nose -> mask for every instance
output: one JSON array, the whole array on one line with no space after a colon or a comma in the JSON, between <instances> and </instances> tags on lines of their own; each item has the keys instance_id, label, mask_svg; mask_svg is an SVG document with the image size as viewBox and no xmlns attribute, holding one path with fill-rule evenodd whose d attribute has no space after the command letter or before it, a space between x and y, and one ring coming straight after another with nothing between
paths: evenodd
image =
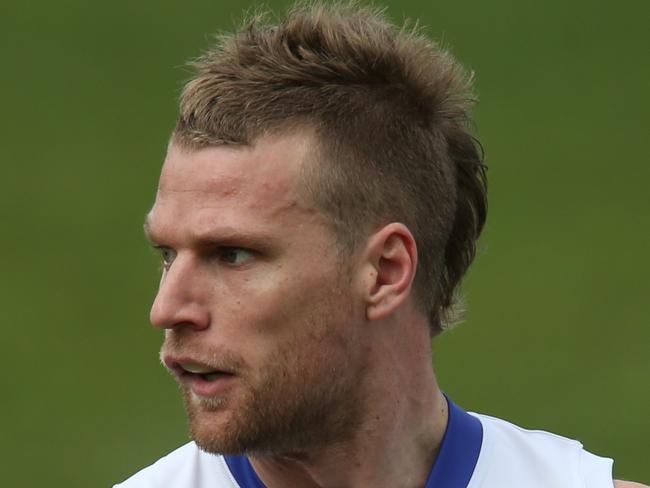
<instances>
[{"instance_id":1,"label":"nose","mask_svg":"<svg viewBox=\"0 0 650 488\"><path fill-rule=\"evenodd\" d=\"M201 286L201 276L200 271L190 260L178 255L169 269L165 271L161 280L158 292L154 300L150 313L150 322L154 327L162 329L170 329L182 326L187 326L199 330L207 328L210 322L210 316L205 297L203 292L206 288Z\"/></svg>"}]
</instances>

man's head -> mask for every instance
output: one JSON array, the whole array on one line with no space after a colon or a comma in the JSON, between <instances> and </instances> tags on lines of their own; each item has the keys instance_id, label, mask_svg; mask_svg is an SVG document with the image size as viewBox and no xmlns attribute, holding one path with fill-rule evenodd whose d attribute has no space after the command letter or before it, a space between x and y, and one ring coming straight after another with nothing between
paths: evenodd
<instances>
[{"instance_id":1,"label":"man's head","mask_svg":"<svg viewBox=\"0 0 650 488\"><path fill-rule=\"evenodd\" d=\"M372 232L389 222L403 222L414 235L418 250L418 267L413 289L416 299L434 335L454 320L454 294L475 253L475 245L485 220L487 207L485 172L479 147L467 128L472 100L470 79L449 54L412 29L398 29L375 10L351 5L319 6L293 8L286 17L274 25L258 15L237 33L221 36L218 45L194 63L197 75L186 85L181 98L181 114L171 142L189 150L218 145L249 145L265 134L287 133L306 127L315 135L312 163L303 167L303 190L333 227L342 256L350 256Z\"/></svg>"},{"instance_id":2,"label":"man's head","mask_svg":"<svg viewBox=\"0 0 650 488\"><path fill-rule=\"evenodd\" d=\"M275 27L257 18L239 33L222 37L218 46L196 63L197 73L183 91L180 115L164 166L154 206L148 217L148 237L162 250L165 272L150 316L153 324L166 330L162 360L180 379L195 441L210 452L295 452L352 439L372 406L400 392L386 380L395 369L390 354L383 354L390 335L404 337L395 317L417 317L418 358L429 369L426 322L439 333L455 288L474 255L475 241L486 217L484 175L476 145L464 126L468 121L468 81L450 56L417 34L396 30L374 11L348 6L297 8Z\"/></svg>"},{"instance_id":3,"label":"man's head","mask_svg":"<svg viewBox=\"0 0 650 488\"><path fill-rule=\"evenodd\" d=\"M322 215L300 196L298 174L308 159L312 137L305 133L278 137L264 137L247 146L218 146L189 151L172 146L165 161L154 206L147 219L148 238L162 250L164 270L158 294L151 310L151 324L167 330L161 357L168 368L178 375L188 411L193 438L208 452L289 452L345 439L353 434L360 417L364 360L360 351L360 324L364 319L361 283L353 283L348 272L340 270L335 238Z\"/></svg>"}]
</instances>

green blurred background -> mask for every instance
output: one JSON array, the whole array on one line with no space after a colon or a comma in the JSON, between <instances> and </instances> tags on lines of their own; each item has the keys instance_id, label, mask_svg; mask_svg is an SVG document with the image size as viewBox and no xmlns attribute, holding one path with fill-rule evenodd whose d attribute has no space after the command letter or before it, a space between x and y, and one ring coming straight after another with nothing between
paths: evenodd
<instances>
[{"instance_id":1,"label":"green blurred background","mask_svg":"<svg viewBox=\"0 0 650 488\"><path fill-rule=\"evenodd\" d=\"M1 286L3 331L0 469L3 486L87 487L112 485L187 440L184 413L174 383L157 363L160 333L148 326L148 308L157 286L157 261L142 237L141 222L152 201L168 135L175 120L177 95L188 74L181 65L210 44L210 33L229 27L253 1L32 1L4 0L0 9L2 176L0 183L2 227ZM650 264L649 129L648 1L501 0L488 2L389 2L393 19L417 18L476 73L481 103L476 113L477 132L486 149L490 181L490 214L479 257L465 285L470 310L466 322L434 343L436 366L444 389L464 407L580 439L591 451L616 458L616 476L650 482L650 330L648 325ZM270 2L278 10L289 2Z\"/></svg>"}]
</instances>

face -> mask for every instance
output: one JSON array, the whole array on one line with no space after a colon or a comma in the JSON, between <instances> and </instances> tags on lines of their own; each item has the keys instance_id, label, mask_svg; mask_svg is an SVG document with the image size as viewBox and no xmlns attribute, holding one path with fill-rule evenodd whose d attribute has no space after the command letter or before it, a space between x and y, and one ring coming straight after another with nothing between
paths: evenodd
<instances>
[{"instance_id":1,"label":"face","mask_svg":"<svg viewBox=\"0 0 650 488\"><path fill-rule=\"evenodd\" d=\"M310 137L297 135L259 139L252 147L219 146L188 152L172 145L165 160L155 203L147 218L147 232L152 243L161 250L164 271L151 312L152 325L165 329L165 340L160 354L164 363L178 379L187 409L192 436L202 449L216 453L284 453L304 451L351 437L361 418L361 400L357 383L364 371L358 325L366 314L355 298L349 267L340 261L334 237L323 217L300 196L299 173L310 152Z\"/></svg>"}]
</instances>

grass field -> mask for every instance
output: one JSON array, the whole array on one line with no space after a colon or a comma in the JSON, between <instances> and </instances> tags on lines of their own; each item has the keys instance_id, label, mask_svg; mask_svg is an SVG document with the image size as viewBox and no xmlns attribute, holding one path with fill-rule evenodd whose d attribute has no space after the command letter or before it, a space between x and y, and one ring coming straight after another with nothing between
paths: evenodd
<instances>
[{"instance_id":1,"label":"grass field","mask_svg":"<svg viewBox=\"0 0 650 488\"><path fill-rule=\"evenodd\" d=\"M388 10L394 18L417 17L475 73L481 101L476 113L477 133L486 150L490 182L490 213L479 256L465 286L469 309L466 322L434 343L435 363L444 389L463 407L580 439L593 452L614 457L617 476L650 482L650 326L650 265L649 126L648 3L640 0L547 2L500 0L491 2L392 2ZM169 1L57 2L8 0L2 6L0 89L3 93L1 189L3 341L2 389L2 486L107 487L186 441L184 414L175 386L157 363L160 334L147 325L148 308L157 284L157 263L142 237L141 223L154 195L158 170L175 117L178 91L187 74L180 66L207 46L212 32L227 28L249 2Z\"/></svg>"}]
</instances>

